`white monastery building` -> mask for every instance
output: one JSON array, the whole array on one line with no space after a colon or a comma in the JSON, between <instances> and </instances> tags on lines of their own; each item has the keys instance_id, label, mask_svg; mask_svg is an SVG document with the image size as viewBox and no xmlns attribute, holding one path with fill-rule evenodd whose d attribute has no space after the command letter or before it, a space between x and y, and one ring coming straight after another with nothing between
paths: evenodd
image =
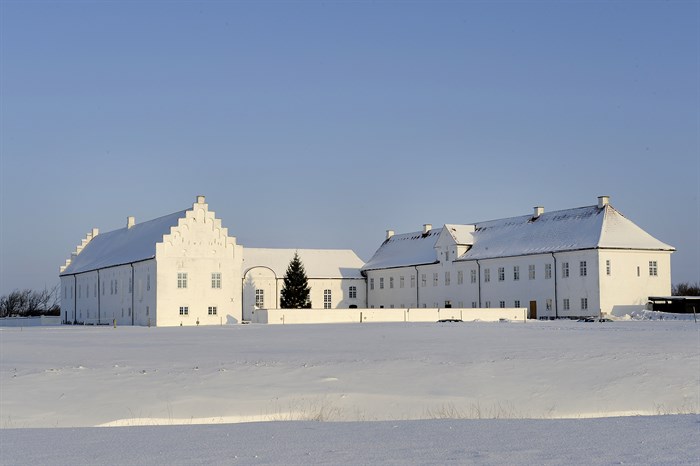
<instances>
[{"instance_id":1,"label":"white monastery building","mask_svg":"<svg viewBox=\"0 0 700 466\"><path fill-rule=\"evenodd\" d=\"M652 237L612 207L607 196L599 196L597 205L545 213L540 206L530 215L470 224L447 224L435 230L427 223L420 232L397 234L389 230L383 243L366 264L351 250L246 248L238 244L209 209L204 196L197 196L196 202L188 209L141 223L129 216L125 228L101 234L94 228L60 269L62 322L73 323L170 326L231 324L251 320L256 309L278 309L285 271L295 252L300 256L310 282L312 308L326 310L360 308L526 308L530 318L554 318L598 315L645 305L649 296L671 294L670 257L674 248Z\"/></svg>"}]
</instances>

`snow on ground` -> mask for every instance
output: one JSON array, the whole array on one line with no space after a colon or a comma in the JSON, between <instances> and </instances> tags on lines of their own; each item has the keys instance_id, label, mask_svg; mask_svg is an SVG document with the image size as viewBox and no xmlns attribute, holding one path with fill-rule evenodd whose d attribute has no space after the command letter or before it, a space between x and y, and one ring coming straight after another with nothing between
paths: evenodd
<instances>
[{"instance_id":1,"label":"snow on ground","mask_svg":"<svg viewBox=\"0 0 700 466\"><path fill-rule=\"evenodd\" d=\"M0 328L0 447L2 464L136 463L199 463L230 463L237 455L242 463L266 464L411 462L416 463L609 463L613 462L697 464L700 435L700 326L691 321L531 322L523 323L449 323L292 325L280 326L250 325L186 328L74 327ZM389 421L393 422L273 422L232 425L196 425L258 421ZM600 419L609 416L675 414L683 415ZM71 429L106 425L127 427L104 429ZM46 451L32 449L35 444L46 445ZM170 458L165 452L181 452Z\"/></svg>"},{"instance_id":2,"label":"snow on ground","mask_svg":"<svg viewBox=\"0 0 700 466\"><path fill-rule=\"evenodd\" d=\"M0 431L2 443L1 464L6 465L148 465L309 465L332 464L352 465L371 464L401 465L410 464L435 465L458 464L502 465L507 464L568 465L697 465L700 457L700 420L694 415L635 417L571 420L430 420L417 421L332 423L306 422L278 422L218 425L60 429L16 429Z\"/></svg>"}]
</instances>

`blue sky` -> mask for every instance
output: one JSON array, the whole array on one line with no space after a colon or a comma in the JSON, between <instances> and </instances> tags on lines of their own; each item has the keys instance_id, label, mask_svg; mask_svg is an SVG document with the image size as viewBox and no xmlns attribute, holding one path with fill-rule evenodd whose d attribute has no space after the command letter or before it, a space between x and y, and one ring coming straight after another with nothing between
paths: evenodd
<instances>
[{"instance_id":1,"label":"blue sky","mask_svg":"<svg viewBox=\"0 0 700 466\"><path fill-rule=\"evenodd\" d=\"M53 286L60 266L92 226L104 231L123 227L129 214L142 221L186 208L201 194L243 246L352 248L366 261L383 240L384 230L415 231L424 223L466 223L526 214L537 204L549 211L594 204L598 195L611 195L611 204L649 233L679 249L673 256L673 282L700 281L700 2L62 2L0 1L0 294L16 288Z\"/></svg>"}]
</instances>

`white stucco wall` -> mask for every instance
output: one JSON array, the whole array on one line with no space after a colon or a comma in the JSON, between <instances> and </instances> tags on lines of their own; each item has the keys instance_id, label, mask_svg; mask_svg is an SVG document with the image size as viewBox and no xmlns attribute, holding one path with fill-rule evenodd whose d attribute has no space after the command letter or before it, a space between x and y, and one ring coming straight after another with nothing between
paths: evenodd
<instances>
[{"instance_id":1,"label":"white stucco wall","mask_svg":"<svg viewBox=\"0 0 700 466\"><path fill-rule=\"evenodd\" d=\"M242 249L221 225L221 222L202 200L185 213L185 218L180 219L177 227L173 227L170 234L164 236L163 241L156 245L157 308L156 321L157 326L213 325L239 323L241 319L241 282L240 273L242 257ZM221 288L212 288L212 273L221 273ZM178 288L178 273L187 273L187 283L185 288ZM208 311L208 307L216 307L216 315L210 315ZM180 315L180 307L186 307L188 311L187 315Z\"/></svg>"}]
</instances>

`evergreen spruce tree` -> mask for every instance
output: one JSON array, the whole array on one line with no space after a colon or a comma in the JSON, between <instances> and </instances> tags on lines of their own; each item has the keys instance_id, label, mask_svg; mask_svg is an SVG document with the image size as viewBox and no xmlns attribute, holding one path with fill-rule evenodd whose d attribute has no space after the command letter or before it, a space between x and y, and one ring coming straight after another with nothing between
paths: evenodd
<instances>
[{"instance_id":1,"label":"evergreen spruce tree","mask_svg":"<svg viewBox=\"0 0 700 466\"><path fill-rule=\"evenodd\" d=\"M284 286L281 292L280 306L284 309L296 309L311 308L311 303L309 298L310 292L308 285L308 279L305 272L304 267L296 252L288 267L284 279Z\"/></svg>"}]
</instances>

